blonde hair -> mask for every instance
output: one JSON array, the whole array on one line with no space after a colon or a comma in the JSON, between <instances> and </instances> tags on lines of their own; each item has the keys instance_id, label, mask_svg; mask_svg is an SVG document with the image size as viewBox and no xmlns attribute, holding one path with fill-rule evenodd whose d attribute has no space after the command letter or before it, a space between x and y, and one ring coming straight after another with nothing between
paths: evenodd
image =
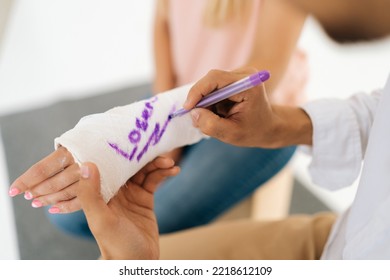
<instances>
[{"instance_id":1,"label":"blonde hair","mask_svg":"<svg viewBox=\"0 0 390 280\"><path fill-rule=\"evenodd\" d=\"M216 28L221 26L225 24L229 21L235 21L244 22L248 17L252 0L207 0L207 2L204 11L204 15L203 19L206 26ZM168 17L168 0L157 0L157 7L158 13L163 16Z\"/></svg>"}]
</instances>

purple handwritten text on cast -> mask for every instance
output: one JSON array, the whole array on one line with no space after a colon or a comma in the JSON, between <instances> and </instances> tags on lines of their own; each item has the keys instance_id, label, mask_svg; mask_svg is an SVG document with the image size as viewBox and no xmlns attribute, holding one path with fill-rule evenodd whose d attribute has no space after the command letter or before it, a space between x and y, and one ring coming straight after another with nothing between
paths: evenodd
<instances>
[{"instance_id":1,"label":"purple handwritten text on cast","mask_svg":"<svg viewBox=\"0 0 390 280\"><path fill-rule=\"evenodd\" d=\"M130 161L132 161L137 152L138 148L138 144L141 140L146 131L148 130L149 124L148 122L153 113L154 108L152 104L158 100L156 96L145 103L145 107L140 118L136 117L135 126L136 128L131 131L128 135L128 139L130 143L134 145L130 153L123 150L117 144L113 143L108 143L111 148L115 150L117 154L122 156ZM171 120L172 119L168 117L165 121L161 129L160 123L156 123L152 132L152 133L144 146L136 157L137 161L140 161L145 153L147 152L150 146L153 146L159 143L166 130L167 127ZM172 108L172 112L175 110Z\"/></svg>"}]
</instances>

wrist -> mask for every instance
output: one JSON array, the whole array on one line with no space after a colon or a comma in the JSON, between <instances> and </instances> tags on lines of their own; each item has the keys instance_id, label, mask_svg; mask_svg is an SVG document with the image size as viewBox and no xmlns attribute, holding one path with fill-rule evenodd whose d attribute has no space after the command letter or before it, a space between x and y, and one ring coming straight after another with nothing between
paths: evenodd
<instances>
[{"instance_id":1,"label":"wrist","mask_svg":"<svg viewBox=\"0 0 390 280\"><path fill-rule=\"evenodd\" d=\"M305 112L305 111L298 107L293 107L273 105L273 110L276 116L274 133L273 140L273 147L280 147L300 145L312 145L312 136L313 130L312 123L310 118Z\"/></svg>"}]
</instances>

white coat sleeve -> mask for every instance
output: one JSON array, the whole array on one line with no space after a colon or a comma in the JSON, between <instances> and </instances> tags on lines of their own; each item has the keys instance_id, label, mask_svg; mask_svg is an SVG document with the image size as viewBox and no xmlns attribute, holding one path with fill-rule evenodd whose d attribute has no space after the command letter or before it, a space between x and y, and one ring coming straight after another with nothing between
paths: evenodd
<instances>
[{"instance_id":1,"label":"white coat sleeve","mask_svg":"<svg viewBox=\"0 0 390 280\"><path fill-rule=\"evenodd\" d=\"M371 95L362 93L356 94L345 100L337 99L323 99L307 103L302 108L311 118L313 126L313 132L312 147L304 147L304 149L311 154L312 158L309 168L313 183L330 190L335 190L350 185L356 180L360 173L362 162L367 144L369 132L373 121L375 110L381 94L381 91L375 91Z\"/></svg>"}]
</instances>

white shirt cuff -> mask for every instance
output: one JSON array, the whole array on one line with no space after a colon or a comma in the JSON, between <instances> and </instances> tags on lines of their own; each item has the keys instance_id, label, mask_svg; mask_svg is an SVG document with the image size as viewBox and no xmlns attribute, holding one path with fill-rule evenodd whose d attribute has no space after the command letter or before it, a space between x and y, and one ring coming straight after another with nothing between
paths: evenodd
<instances>
[{"instance_id":1,"label":"white shirt cuff","mask_svg":"<svg viewBox=\"0 0 390 280\"><path fill-rule=\"evenodd\" d=\"M362 152L359 126L353 111L345 100L331 99L324 99L311 102L301 107L310 116L313 126L313 147L305 150L312 154L312 160L309 166L309 171L311 175L313 183L330 190L336 190L343 187L350 186L360 174L362 158Z\"/></svg>"}]
</instances>

